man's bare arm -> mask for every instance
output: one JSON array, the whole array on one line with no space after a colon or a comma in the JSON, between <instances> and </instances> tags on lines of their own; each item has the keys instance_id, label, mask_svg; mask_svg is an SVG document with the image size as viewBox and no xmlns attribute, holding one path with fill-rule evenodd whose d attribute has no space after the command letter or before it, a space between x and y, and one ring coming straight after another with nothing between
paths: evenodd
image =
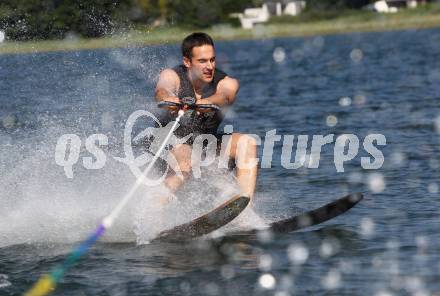
<instances>
[{"instance_id":1,"label":"man's bare arm","mask_svg":"<svg viewBox=\"0 0 440 296\"><path fill-rule=\"evenodd\" d=\"M174 102L179 102L179 98L177 96L179 85L179 78L176 72L171 69L166 69L161 72L156 88L155 94L155 98L157 102L164 101L164 100Z\"/></svg>"},{"instance_id":2,"label":"man's bare arm","mask_svg":"<svg viewBox=\"0 0 440 296\"><path fill-rule=\"evenodd\" d=\"M217 86L217 90L215 94L207 98L198 100L197 103L200 104L213 104L217 105L221 107L230 105L234 103L237 94L239 89L239 84L238 80L229 77L225 77L225 78L221 80Z\"/></svg>"}]
</instances>

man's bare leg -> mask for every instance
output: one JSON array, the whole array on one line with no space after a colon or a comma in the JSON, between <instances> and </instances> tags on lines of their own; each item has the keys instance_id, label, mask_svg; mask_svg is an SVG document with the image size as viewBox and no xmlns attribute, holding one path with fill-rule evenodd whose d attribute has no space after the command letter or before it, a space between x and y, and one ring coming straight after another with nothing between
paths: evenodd
<instances>
[{"instance_id":1,"label":"man's bare leg","mask_svg":"<svg viewBox=\"0 0 440 296\"><path fill-rule=\"evenodd\" d=\"M170 166L173 171L167 176L164 182L167 187L171 193L175 193L179 187L183 185L184 183L189 177L191 170L191 147L186 144L182 144L173 148L170 153L172 154L177 162L172 167L170 163ZM169 196L163 196L160 201L163 205L169 202L170 198ZM175 173L176 171L180 172L181 176Z\"/></svg>"},{"instance_id":2,"label":"man's bare leg","mask_svg":"<svg viewBox=\"0 0 440 296\"><path fill-rule=\"evenodd\" d=\"M236 166L236 173L238 184L242 194L249 196L252 199L255 192L258 169L258 164L256 160L257 154L256 142L255 139L245 134L233 133L231 139L228 144L226 150L229 157L235 160ZM174 171L178 170L182 173L183 177L176 175L173 171L165 180L165 184L169 189L173 193L177 191L179 187L183 185L185 181L189 178L191 170L191 155L192 151L190 146L186 144L182 144L175 147L171 152L177 162L178 167L171 167ZM160 200L164 205L169 201L169 197L165 197Z\"/></svg>"},{"instance_id":3,"label":"man's bare leg","mask_svg":"<svg viewBox=\"0 0 440 296\"><path fill-rule=\"evenodd\" d=\"M247 195L252 199L255 192L258 169L258 164L256 160L257 154L256 142L255 139L245 134L233 133L230 142L228 143L227 150L229 152L229 156L235 160L236 164L236 172L238 184L241 190L241 193Z\"/></svg>"}]
</instances>

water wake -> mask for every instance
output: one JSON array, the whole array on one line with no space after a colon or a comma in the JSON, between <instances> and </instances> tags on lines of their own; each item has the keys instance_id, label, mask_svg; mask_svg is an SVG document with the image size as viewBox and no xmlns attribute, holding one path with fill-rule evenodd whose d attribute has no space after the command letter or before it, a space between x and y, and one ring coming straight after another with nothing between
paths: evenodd
<instances>
[{"instance_id":1,"label":"water wake","mask_svg":"<svg viewBox=\"0 0 440 296\"><path fill-rule=\"evenodd\" d=\"M128 167L108 157L105 167L99 170L87 170L80 166L74 166L74 179L67 179L61 166L56 165L54 157L57 136L66 132L61 128L52 126L43 133L35 134L5 142L0 157L0 187L3 189L0 194L0 247L18 244L53 243L73 243L83 240L96 226L102 218L106 216L133 185L135 180ZM193 179L183 186L182 190L177 193L177 199L165 206L161 205L159 201L160 197L168 194L163 186L150 187L141 186L130 203L102 240L106 242L136 242L140 244L147 243L161 231L189 221L208 212L238 192L238 187L233 177L228 173L207 169L201 179Z\"/></svg>"}]
</instances>

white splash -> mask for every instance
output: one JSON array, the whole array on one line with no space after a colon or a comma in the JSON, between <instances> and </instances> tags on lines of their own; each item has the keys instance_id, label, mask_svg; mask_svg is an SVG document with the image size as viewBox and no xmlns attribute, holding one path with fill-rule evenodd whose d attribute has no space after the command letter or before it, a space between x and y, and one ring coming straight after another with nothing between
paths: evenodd
<instances>
[{"instance_id":1,"label":"white splash","mask_svg":"<svg viewBox=\"0 0 440 296\"><path fill-rule=\"evenodd\" d=\"M5 129L10 129L14 127L16 122L16 120L14 116L12 115L8 115L2 118L2 124Z\"/></svg>"},{"instance_id":2,"label":"white splash","mask_svg":"<svg viewBox=\"0 0 440 296\"><path fill-rule=\"evenodd\" d=\"M307 260L309 256L309 251L304 245L296 243L294 244L290 245L287 250L288 257L293 264L299 265L304 264Z\"/></svg>"},{"instance_id":3,"label":"white splash","mask_svg":"<svg viewBox=\"0 0 440 296\"><path fill-rule=\"evenodd\" d=\"M360 231L361 235L367 238L371 238L375 233L375 223L372 218L367 217L365 217L361 219L360 226Z\"/></svg>"},{"instance_id":4,"label":"white splash","mask_svg":"<svg viewBox=\"0 0 440 296\"><path fill-rule=\"evenodd\" d=\"M370 190L374 193L380 193L384 191L386 187L385 179L384 178L382 174L378 173L372 173L368 178L368 185Z\"/></svg>"},{"instance_id":5,"label":"white splash","mask_svg":"<svg viewBox=\"0 0 440 296\"><path fill-rule=\"evenodd\" d=\"M285 50L281 47L276 47L273 53L273 58L276 63L281 63L285 60L286 56Z\"/></svg>"},{"instance_id":6,"label":"white splash","mask_svg":"<svg viewBox=\"0 0 440 296\"><path fill-rule=\"evenodd\" d=\"M351 105L352 101L350 97L343 97L339 99L339 105L343 107L347 107Z\"/></svg>"},{"instance_id":7,"label":"white splash","mask_svg":"<svg viewBox=\"0 0 440 296\"><path fill-rule=\"evenodd\" d=\"M8 287L12 285L11 282L8 281L9 278L8 275L4 274L0 274L0 289Z\"/></svg>"},{"instance_id":8,"label":"white splash","mask_svg":"<svg viewBox=\"0 0 440 296\"><path fill-rule=\"evenodd\" d=\"M362 106L366 104L367 100L367 97L365 95L361 94L357 94L354 98L354 104L358 106Z\"/></svg>"},{"instance_id":9,"label":"white splash","mask_svg":"<svg viewBox=\"0 0 440 296\"><path fill-rule=\"evenodd\" d=\"M433 182L429 184L428 187L428 192L432 193L433 194L437 194L439 191L439 185L437 183Z\"/></svg>"},{"instance_id":10,"label":"white splash","mask_svg":"<svg viewBox=\"0 0 440 296\"><path fill-rule=\"evenodd\" d=\"M263 254L259 256L258 265L259 265L259 269L263 271L269 271L272 267L272 263L273 261L271 255L267 254Z\"/></svg>"},{"instance_id":11,"label":"white splash","mask_svg":"<svg viewBox=\"0 0 440 296\"><path fill-rule=\"evenodd\" d=\"M268 273L267 273L260 276L258 282L261 287L265 289L272 289L275 287L276 283L274 276Z\"/></svg>"},{"instance_id":12,"label":"white splash","mask_svg":"<svg viewBox=\"0 0 440 296\"><path fill-rule=\"evenodd\" d=\"M324 239L320 246L319 252L321 257L326 258L330 257L337 253L339 251L340 247L340 245L339 240L333 237L329 237Z\"/></svg>"},{"instance_id":13,"label":"white splash","mask_svg":"<svg viewBox=\"0 0 440 296\"><path fill-rule=\"evenodd\" d=\"M321 283L322 285L325 289L332 290L338 288L341 284L341 274L338 270L334 269L332 269L321 279Z\"/></svg>"},{"instance_id":14,"label":"white splash","mask_svg":"<svg viewBox=\"0 0 440 296\"><path fill-rule=\"evenodd\" d=\"M326 119L326 122L327 126L332 127L334 127L338 122L338 120L336 116L334 115L328 115Z\"/></svg>"},{"instance_id":15,"label":"white splash","mask_svg":"<svg viewBox=\"0 0 440 296\"><path fill-rule=\"evenodd\" d=\"M2 189L0 196L0 247L17 244L52 243L72 243L84 240L98 225L102 218L106 216L134 184L135 180L128 167L110 159L104 168L99 170L87 170L79 166L75 167L75 179L66 178L62 168L56 165L54 157L57 136L66 133L65 129L58 127L50 127L45 132L38 135L24 137L20 140L14 139L0 142L0 185ZM210 184L215 188L221 188L221 194L201 194L200 186L187 187L190 197L189 202L174 202L161 211L158 202L161 195L166 194L162 187L141 187L111 229L103 236L102 241L109 242L145 242L152 238L157 232L181 222L186 222L209 211L231 197L236 184L229 184L217 176L212 176L213 180Z\"/></svg>"},{"instance_id":16,"label":"white splash","mask_svg":"<svg viewBox=\"0 0 440 296\"><path fill-rule=\"evenodd\" d=\"M402 152L398 151L391 153L391 164L395 167L402 167L405 163L407 159L406 155Z\"/></svg>"},{"instance_id":17,"label":"white splash","mask_svg":"<svg viewBox=\"0 0 440 296\"><path fill-rule=\"evenodd\" d=\"M350 54L350 57L353 62L357 63L361 62L363 58L363 54L362 50L361 50L357 48L355 49L353 49Z\"/></svg>"}]
</instances>

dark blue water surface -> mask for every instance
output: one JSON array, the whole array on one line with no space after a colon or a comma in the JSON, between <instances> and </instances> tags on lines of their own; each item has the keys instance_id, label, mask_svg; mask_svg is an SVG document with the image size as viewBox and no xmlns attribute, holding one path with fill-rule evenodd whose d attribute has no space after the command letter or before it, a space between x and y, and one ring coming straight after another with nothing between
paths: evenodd
<instances>
[{"instance_id":1,"label":"dark blue water surface","mask_svg":"<svg viewBox=\"0 0 440 296\"><path fill-rule=\"evenodd\" d=\"M137 244L132 228L135 218L126 213L104 239L67 273L54 295L384 295L436 295L440 293L440 51L440 29L395 32L224 42L216 43L218 66L241 82L239 94L225 121L239 132L257 134L264 140L265 133L275 128L278 135L295 135L293 159L298 135L309 135L309 149L312 135L355 134L360 142L356 157L344 163L344 172L337 172L334 162L334 143L323 146L319 168L285 169L280 160L283 140L276 142L271 168L260 169L254 208L265 219L290 215L296 207L311 208L351 192L363 192L366 198L351 211L322 225L299 232L276 235L264 232L256 236L234 236L177 243ZM125 122L132 112L142 109L152 110L155 83L161 69L175 65L180 60L178 45L134 48L8 55L0 55L0 295L19 295L32 285L38 277L63 260L75 242L81 241L112 208L134 182L134 177L125 165L111 159L124 156L123 135ZM73 167L74 179L67 178L62 167L54 163L57 138L66 133L78 135L83 144L79 160ZM109 144L103 148L108 159L103 169L84 170L82 157L92 156L84 148L85 138L96 133L106 134ZM384 154L384 164L379 169L367 170L362 167L361 157L369 156L362 144L368 134L384 134L387 145L376 147Z\"/></svg>"}]
</instances>

